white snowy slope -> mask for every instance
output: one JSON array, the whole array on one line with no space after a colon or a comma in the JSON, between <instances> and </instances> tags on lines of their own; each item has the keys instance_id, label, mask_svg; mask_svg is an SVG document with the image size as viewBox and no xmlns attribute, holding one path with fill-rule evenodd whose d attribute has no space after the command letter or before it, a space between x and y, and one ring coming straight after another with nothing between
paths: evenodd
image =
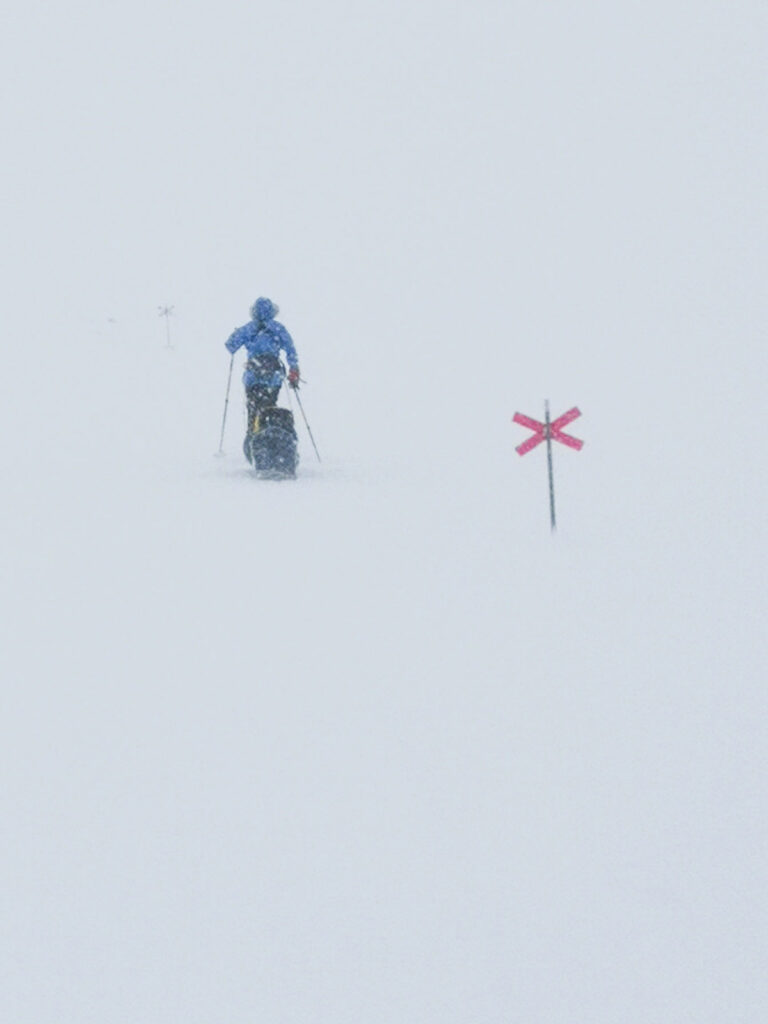
<instances>
[{"instance_id":1,"label":"white snowy slope","mask_svg":"<svg viewBox=\"0 0 768 1024\"><path fill-rule=\"evenodd\" d=\"M16 1024L252 1024L463 1024L757 1023L768 1013L766 891L765 483L758 430L765 373L765 110L758 105L765 10L758 4L586 5L580 13L482 2L462 16L433 3L252 9L232 1L191 10L170 3L151 23L127 4L88 13L76 32L63 12L36 19L18 4L3 57L15 87L6 130L9 257L3 267L1 688L0 1017ZM223 458L216 458L229 362L223 343L260 293L274 298L296 342L306 383L300 392L324 461L318 465L300 419L301 464L296 482L256 481L242 458L241 357L236 358ZM584 451L554 450L559 532L550 534L545 452L514 453L528 433L510 422L516 409L540 419L546 397L555 415L579 404ZM168 350L158 304L174 303Z\"/></svg>"}]
</instances>

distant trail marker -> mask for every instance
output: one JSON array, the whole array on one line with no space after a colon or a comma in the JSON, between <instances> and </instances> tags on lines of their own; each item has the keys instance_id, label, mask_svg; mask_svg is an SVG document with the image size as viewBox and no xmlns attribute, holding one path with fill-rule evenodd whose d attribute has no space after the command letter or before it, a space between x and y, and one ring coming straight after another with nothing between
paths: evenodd
<instances>
[{"instance_id":1,"label":"distant trail marker","mask_svg":"<svg viewBox=\"0 0 768 1024\"><path fill-rule=\"evenodd\" d=\"M174 306L158 306L158 315L165 318L166 324L166 348L170 349L172 348L170 332L170 317L173 313Z\"/></svg>"},{"instance_id":2,"label":"distant trail marker","mask_svg":"<svg viewBox=\"0 0 768 1024\"><path fill-rule=\"evenodd\" d=\"M521 457L546 440L547 447L551 529L555 532L556 524L552 456L552 441L555 440L578 451L583 447L583 441L563 432L563 428L581 415L580 411L576 406L563 414L554 421L550 421L549 402L545 400L545 421L541 422L517 412L513 416L513 421L534 431L534 435L515 448Z\"/></svg>"}]
</instances>

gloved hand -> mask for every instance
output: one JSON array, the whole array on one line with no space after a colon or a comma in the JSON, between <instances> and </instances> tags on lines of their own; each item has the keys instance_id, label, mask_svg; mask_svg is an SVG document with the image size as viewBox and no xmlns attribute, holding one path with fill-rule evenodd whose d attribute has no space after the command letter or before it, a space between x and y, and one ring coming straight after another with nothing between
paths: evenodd
<instances>
[{"instance_id":1,"label":"gloved hand","mask_svg":"<svg viewBox=\"0 0 768 1024\"><path fill-rule=\"evenodd\" d=\"M295 389L298 388L299 384L300 377L298 368L291 369L288 374L288 380L289 386Z\"/></svg>"}]
</instances>

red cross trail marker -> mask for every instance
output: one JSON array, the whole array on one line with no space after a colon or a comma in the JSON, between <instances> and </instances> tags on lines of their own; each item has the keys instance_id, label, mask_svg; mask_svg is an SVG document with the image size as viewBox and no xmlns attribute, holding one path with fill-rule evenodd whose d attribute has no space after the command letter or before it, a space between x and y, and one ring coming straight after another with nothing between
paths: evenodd
<instances>
[{"instance_id":1,"label":"red cross trail marker","mask_svg":"<svg viewBox=\"0 0 768 1024\"><path fill-rule=\"evenodd\" d=\"M550 503L551 527L554 532L556 526L552 458L552 441L555 440L575 450L581 450L585 442L564 432L563 428L581 415L580 411L576 406L551 422L549 416L549 405L548 400L545 404L545 421L541 422L518 412L513 415L513 421L532 430L534 435L515 448L521 457L546 440L547 448Z\"/></svg>"}]
</instances>

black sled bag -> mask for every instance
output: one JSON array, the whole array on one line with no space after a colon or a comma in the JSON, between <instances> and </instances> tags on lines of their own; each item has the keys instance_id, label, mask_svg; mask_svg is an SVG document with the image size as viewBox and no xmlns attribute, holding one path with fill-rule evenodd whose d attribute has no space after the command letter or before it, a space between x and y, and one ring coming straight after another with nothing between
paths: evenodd
<instances>
[{"instance_id":1,"label":"black sled bag","mask_svg":"<svg viewBox=\"0 0 768 1024\"><path fill-rule=\"evenodd\" d=\"M288 409L276 407L267 407L259 412L254 423L255 429L246 440L246 456L254 469L259 475L278 478L295 476L298 461L297 438L292 411Z\"/></svg>"}]
</instances>

